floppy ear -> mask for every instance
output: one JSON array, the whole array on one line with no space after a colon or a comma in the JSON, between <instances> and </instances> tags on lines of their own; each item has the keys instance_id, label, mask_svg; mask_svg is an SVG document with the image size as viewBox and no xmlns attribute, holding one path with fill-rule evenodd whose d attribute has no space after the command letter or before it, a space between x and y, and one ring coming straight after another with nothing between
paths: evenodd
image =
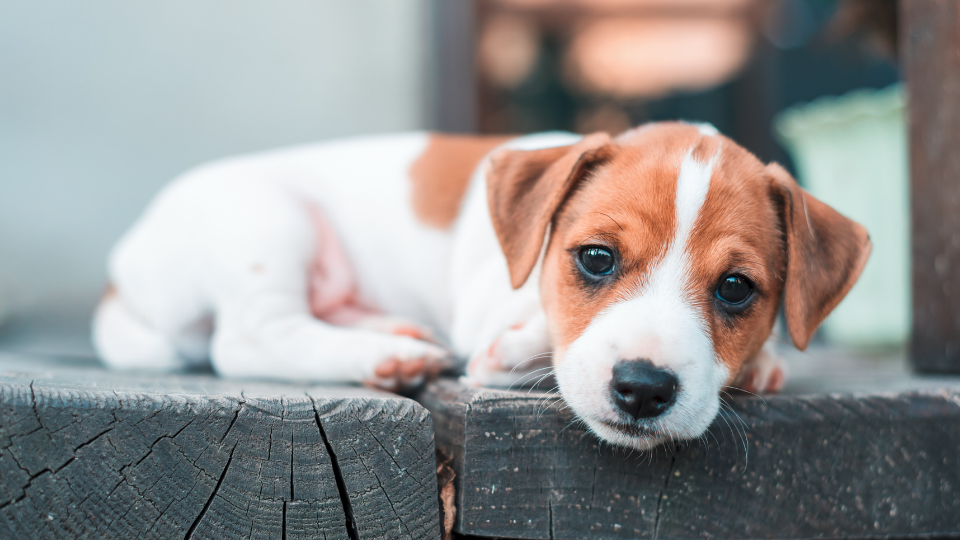
<instances>
[{"instance_id":1,"label":"floppy ear","mask_svg":"<svg viewBox=\"0 0 960 540\"><path fill-rule=\"evenodd\" d=\"M574 145L536 150L504 150L493 156L487 179L487 195L493 226L508 264L512 286L516 289L525 283L538 259L548 225L562 202L591 167L611 155L610 137L605 133L595 133L585 137Z\"/></svg>"},{"instance_id":2,"label":"floppy ear","mask_svg":"<svg viewBox=\"0 0 960 540\"><path fill-rule=\"evenodd\" d=\"M770 177L775 198L781 201L781 216L786 244L787 272L783 300L787 326L795 346L803 351L817 327L853 287L867 261L871 248L869 235L863 226L843 216L799 187L789 173L776 163L772 163L765 168Z\"/></svg>"}]
</instances>

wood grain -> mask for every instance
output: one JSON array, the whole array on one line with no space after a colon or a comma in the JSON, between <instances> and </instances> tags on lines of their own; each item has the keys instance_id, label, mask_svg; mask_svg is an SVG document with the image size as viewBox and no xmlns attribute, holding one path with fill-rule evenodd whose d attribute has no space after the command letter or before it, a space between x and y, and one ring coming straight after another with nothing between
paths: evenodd
<instances>
[{"instance_id":1,"label":"wood grain","mask_svg":"<svg viewBox=\"0 0 960 540\"><path fill-rule=\"evenodd\" d=\"M728 538L899 537L960 533L960 389L955 386L943 389L881 394L832 394L805 396L735 397L711 428L705 440L680 446L662 447L651 453L631 453L598 443L560 404L544 400L542 394L464 388L449 380L429 386L418 398L433 413L439 448L452 457L457 493L456 531L463 535L505 538L565 539L576 538Z\"/></svg>"},{"instance_id":2,"label":"wood grain","mask_svg":"<svg viewBox=\"0 0 960 540\"><path fill-rule=\"evenodd\" d=\"M910 0L900 2L902 29L902 56L908 97L908 106L913 274L913 315L911 357L916 370L928 373L960 373L960 0Z\"/></svg>"},{"instance_id":3,"label":"wood grain","mask_svg":"<svg viewBox=\"0 0 960 540\"><path fill-rule=\"evenodd\" d=\"M77 369L41 364L26 366L0 360L0 538L142 538L399 539L440 538L432 423L427 412L411 400L358 388L335 388L228 381L206 376L123 375L96 369Z\"/></svg>"}]
</instances>

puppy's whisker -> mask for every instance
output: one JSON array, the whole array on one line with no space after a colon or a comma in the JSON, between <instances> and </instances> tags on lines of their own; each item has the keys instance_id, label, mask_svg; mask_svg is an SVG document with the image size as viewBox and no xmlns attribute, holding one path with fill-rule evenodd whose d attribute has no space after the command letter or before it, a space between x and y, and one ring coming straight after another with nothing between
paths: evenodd
<instances>
[{"instance_id":1,"label":"puppy's whisker","mask_svg":"<svg viewBox=\"0 0 960 540\"><path fill-rule=\"evenodd\" d=\"M537 418L539 419L544 412L551 406L562 398L558 392L549 391L550 392L539 398L535 401L535 410L537 410ZM544 405L542 409L540 405Z\"/></svg>"},{"instance_id":2,"label":"puppy's whisker","mask_svg":"<svg viewBox=\"0 0 960 540\"><path fill-rule=\"evenodd\" d=\"M538 376L537 373L547 369L551 370L554 368L551 366L547 366L523 374L514 382L509 385L508 389L512 389L516 386L523 386L527 383L534 378Z\"/></svg>"},{"instance_id":3,"label":"puppy's whisker","mask_svg":"<svg viewBox=\"0 0 960 540\"><path fill-rule=\"evenodd\" d=\"M537 419L539 420L543 414L544 414L548 411L550 407L559 402L563 400L559 396L555 396L557 397L551 399L553 400L546 404L546 406L541 409L537 411Z\"/></svg>"},{"instance_id":4,"label":"puppy's whisker","mask_svg":"<svg viewBox=\"0 0 960 540\"><path fill-rule=\"evenodd\" d=\"M553 351L547 351L531 355L522 361L517 365L521 365L532 360L544 357L549 357L554 355Z\"/></svg>"},{"instance_id":5,"label":"puppy's whisker","mask_svg":"<svg viewBox=\"0 0 960 540\"><path fill-rule=\"evenodd\" d=\"M714 438L714 439L717 444L719 449L720 445L720 441L717 438L712 429L709 429L705 432L707 433ZM704 435L705 440L706 439L706 435Z\"/></svg>"},{"instance_id":6,"label":"puppy's whisker","mask_svg":"<svg viewBox=\"0 0 960 540\"><path fill-rule=\"evenodd\" d=\"M535 406L538 410L538 419L540 415L539 408L541 403L547 403L548 400L555 400L561 397L557 390L557 386L554 387L546 391L544 395L539 398L535 401ZM550 405L543 409L545 411Z\"/></svg>"},{"instance_id":7,"label":"puppy's whisker","mask_svg":"<svg viewBox=\"0 0 960 540\"><path fill-rule=\"evenodd\" d=\"M555 374L555 370L550 366L549 370L541 374L539 373L536 375L538 378L537 382L528 390L528 393L534 389L544 380L549 377ZM542 370L537 370L540 371Z\"/></svg>"},{"instance_id":8,"label":"puppy's whisker","mask_svg":"<svg viewBox=\"0 0 960 540\"><path fill-rule=\"evenodd\" d=\"M517 364L514 368L519 367L526 363L540 358L552 356L554 352L542 352L530 356L519 362Z\"/></svg>"},{"instance_id":9,"label":"puppy's whisker","mask_svg":"<svg viewBox=\"0 0 960 540\"><path fill-rule=\"evenodd\" d=\"M547 378L553 375L554 371L552 370L543 375L529 388L527 393L528 393L534 389L542 382Z\"/></svg>"},{"instance_id":10,"label":"puppy's whisker","mask_svg":"<svg viewBox=\"0 0 960 540\"><path fill-rule=\"evenodd\" d=\"M724 414L720 413L722 414L718 415L725 424L730 432L732 440L736 443L736 439L734 436L734 430L732 426ZM735 456L738 456L738 450L739 446L735 444L734 445ZM727 408L730 408L722 398L720 398L721 404ZM721 434L723 433L721 429Z\"/></svg>"},{"instance_id":11,"label":"puppy's whisker","mask_svg":"<svg viewBox=\"0 0 960 540\"><path fill-rule=\"evenodd\" d=\"M572 426L576 424L580 424L583 422L579 418L575 418L569 422L563 429L561 429L559 433L562 433Z\"/></svg>"},{"instance_id":12,"label":"puppy's whisker","mask_svg":"<svg viewBox=\"0 0 960 540\"><path fill-rule=\"evenodd\" d=\"M752 395L759 398L765 404L767 403L766 402L763 397L755 393L748 391L744 390L744 389L732 386L724 386L724 388L728 388ZM732 398L729 393L725 392L723 393L725 393Z\"/></svg>"},{"instance_id":13,"label":"puppy's whisker","mask_svg":"<svg viewBox=\"0 0 960 540\"><path fill-rule=\"evenodd\" d=\"M553 369L551 365L522 374L515 382L511 384L509 388L512 388L517 385L523 386L538 376L538 372Z\"/></svg>"},{"instance_id":14,"label":"puppy's whisker","mask_svg":"<svg viewBox=\"0 0 960 540\"><path fill-rule=\"evenodd\" d=\"M555 367L551 365L549 366L545 366L538 368L534 369L524 373L522 376L527 376L531 374L539 372L545 370L552 369Z\"/></svg>"},{"instance_id":15,"label":"puppy's whisker","mask_svg":"<svg viewBox=\"0 0 960 540\"><path fill-rule=\"evenodd\" d=\"M736 411L728 404L727 405L728 409L731 413L735 415L737 419L746 431L749 427Z\"/></svg>"},{"instance_id":16,"label":"puppy's whisker","mask_svg":"<svg viewBox=\"0 0 960 540\"><path fill-rule=\"evenodd\" d=\"M740 424L739 426L735 421L734 424L737 428L736 432L740 439L745 452L745 463L744 468L741 474L745 473L749 463L749 452L746 433L747 425L735 410L721 398L721 402L727 406L727 410L734 415Z\"/></svg>"},{"instance_id":17,"label":"puppy's whisker","mask_svg":"<svg viewBox=\"0 0 960 540\"><path fill-rule=\"evenodd\" d=\"M510 374L511 374L521 366L526 363L543 358L553 357L553 352L545 352L533 355L524 360L520 362L511 369Z\"/></svg>"}]
</instances>

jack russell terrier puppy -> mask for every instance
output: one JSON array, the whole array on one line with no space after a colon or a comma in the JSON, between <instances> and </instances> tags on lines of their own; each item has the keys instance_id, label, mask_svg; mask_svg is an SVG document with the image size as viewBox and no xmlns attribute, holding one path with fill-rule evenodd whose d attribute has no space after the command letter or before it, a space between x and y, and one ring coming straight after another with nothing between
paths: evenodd
<instances>
[{"instance_id":1,"label":"jack russell terrier puppy","mask_svg":"<svg viewBox=\"0 0 960 540\"><path fill-rule=\"evenodd\" d=\"M511 385L552 364L562 398L598 437L615 444L646 450L669 439L693 439L708 429L719 409L719 394L726 384L758 392L778 390L784 377L768 340L782 303L792 343L803 350L816 328L852 287L866 262L871 246L866 230L807 194L780 165L764 163L707 124L655 123L619 135L548 133L511 138L453 136L419 133L358 138L227 160L191 171L166 187L114 250L108 266L112 287L95 313L94 341L103 359L114 368L177 370L210 361L219 375L306 381L358 381L394 390L413 387L447 367L453 357L468 358L466 381L476 384Z\"/></svg>"}]
</instances>

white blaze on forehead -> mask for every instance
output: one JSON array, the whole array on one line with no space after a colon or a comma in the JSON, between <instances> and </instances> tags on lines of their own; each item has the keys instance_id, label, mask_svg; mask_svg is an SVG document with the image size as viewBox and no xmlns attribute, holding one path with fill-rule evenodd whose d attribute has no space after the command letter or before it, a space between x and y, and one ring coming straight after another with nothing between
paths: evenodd
<instances>
[{"instance_id":1,"label":"white blaze on forehead","mask_svg":"<svg viewBox=\"0 0 960 540\"><path fill-rule=\"evenodd\" d=\"M719 131L710 123L692 123L692 125L697 128L700 134L704 136L714 136L719 135Z\"/></svg>"},{"instance_id":2,"label":"white blaze on forehead","mask_svg":"<svg viewBox=\"0 0 960 540\"><path fill-rule=\"evenodd\" d=\"M677 183L675 203L676 227L673 238L663 259L652 271L645 287L638 287L636 297L662 297L671 301L686 303L684 298L690 271L687 250L690 236L707 196L714 165L720 149L709 162L703 163L695 159L691 147L681 162Z\"/></svg>"},{"instance_id":3,"label":"white blaze on forehead","mask_svg":"<svg viewBox=\"0 0 960 540\"><path fill-rule=\"evenodd\" d=\"M612 339L623 358L647 358L655 364L674 368L708 357L712 362L714 351L705 323L695 307L688 299L690 268L687 250L690 237L708 193L716 155L707 164L694 159L692 147L681 161L677 182L675 205L676 227L673 237L663 258L623 301L610 308L598 318L620 319L620 325L630 325L630 329L622 328Z\"/></svg>"},{"instance_id":4,"label":"white blaze on forehead","mask_svg":"<svg viewBox=\"0 0 960 540\"><path fill-rule=\"evenodd\" d=\"M618 302L601 312L571 345L556 373L564 398L591 429L609 440L618 439L617 443L643 447L650 442L621 440L598 421L617 421L617 411L608 396L613 366L618 362L643 359L677 374L680 389L673 407L651 424L654 431L671 437L690 438L698 436L710 425L719 407L718 392L729 374L727 368L715 359L715 350L707 322L691 300L690 279L689 241L707 196L714 167L720 154L719 149L706 164L694 158L695 145L685 155L680 164L675 199L676 229L663 258L651 271L649 276Z\"/></svg>"},{"instance_id":5,"label":"white blaze on forehead","mask_svg":"<svg viewBox=\"0 0 960 540\"><path fill-rule=\"evenodd\" d=\"M584 334L583 338L606 340L622 359L647 359L657 365L670 368L679 373L685 369L708 370L714 363L714 349L707 324L690 298L691 268L688 250L690 238L708 193L713 169L719 155L719 150L706 164L696 159L691 148L681 162L677 179L675 206L676 228L663 258L651 270L647 277L641 281L619 302L606 309L594 319Z\"/></svg>"},{"instance_id":6,"label":"white blaze on forehead","mask_svg":"<svg viewBox=\"0 0 960 540\"><path fill-rule=\"evenodd\" d=\"M675 204L677 223L677 228L670 252L683 253L691 232L708 193L714 164L717 159L715 155L706 165L693 158L691 149L682 161L677 185Z\"/></svg>"}]
</instances>

